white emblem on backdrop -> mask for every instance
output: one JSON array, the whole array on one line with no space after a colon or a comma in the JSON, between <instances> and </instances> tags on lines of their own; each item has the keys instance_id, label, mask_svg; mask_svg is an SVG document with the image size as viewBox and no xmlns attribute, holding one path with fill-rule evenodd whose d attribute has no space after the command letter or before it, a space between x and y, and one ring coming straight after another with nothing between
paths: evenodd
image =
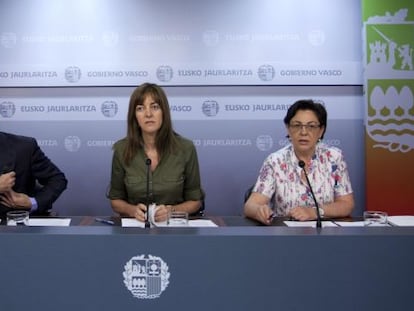
<instances>
[{"instance_id":1,"label":"white emblem on backdrop","mask_svg":"<svg viewBox=\"0 0 414 311\"><path fill-rule=\"evenodd\" d=\"M259 78L263 81L270 81L274 79L275 75L275 70L273 66L269 65L263 65L258 68L258 74Z\"/></svg>"},{"instance_id":2,"label":"white emblem on backdrop","mask_svg":"<svg viewBox=\"0 0 414 311\"><path fill-rule=\"evenodd\" d=\"M159 66L157 69L156 74L158 79L162 82L167 82L171 80L173 76L173 69L169 66Z\"/></svg>"},{"instance_id":3,"label":"white emblem on backdrop","mask_svg":"<svg viewBox=\"0 0 414 311\"><path fill-rule=\"evenodd\" d=\"M107 32L103 32L101 37L103 42L104 46L109 47L116 47L119 41L119 36L118 32L112 31L105 31Z\"/></svg>"},{"instance_id":4,"label":"white emblem on backdrop","mask_svg":"<svg viewBox=\"0 0 414 311\"><path fill-rule=\"evenodd\" d=\"M13 48L17 43L17 37L15 33L11 32L4 32L1 34L0 41L1 45L6 48Z\"/></svg>"},{"instance_id":5,"label":"white emblem on backdrop","mask_svg":"<svg viewBox=\"0 0 414 311\"><path fill-rule=\"evenodd\" d=\"M101 111L104 116L110 118L114 117L117 114L118 110L118 106L116 102L114 101L106 101L102 103L101 107Z\"/></svg>"},{"instance_id":6,"label":"white emblem on backdrop","mask_svg":"<svg viewBox=\"0 0 414 311\"><path fill-rule=\"evenodd\" d=\"M10 118L15 114L16 108L13 102L7 101L0 103L0 115L4 118Z\"/></svg>"},{"instance_id":7,"label":"white emblem on backdrop","mask_svg":"<svg viewBox=\"0 0 414 311\"><path fill-rule=\"evenodd\" d=\"M273 146L273 140L271 136L269 135L261 135L257 137L256 141L256 145L258 149L262 151L266 151L270 150Z\"/></svg>"},{"instance_id":8,"label":"white emblem on backdrop","mask_svg":"<svg viewBox=\"0 0 414 311\"><path fill-rule=\"evenodd\" d=\"M67 136L64 141L64 143L65 149L71 152L75 152L78 151L81 145L81 141L79 137L77 136Z\"/></svg>"},{"instance_id":9,"label":"white emblem on backdrop","mask_svg":"<svg viewBox=\"0 0 414 311\"><path fill-rule=\"evenodd\" d=\"M308 33L308 40L312 46L320 46L324 44L325 42L325 33L321 30L313 30Z\"/></svg>"},{"instance_id":10,"label":"white emblem on backdrop","mask_svg":"<svg viewBox=\"0 0 414 311\"><path fill-rule=\"evenodd\" d=\"M167 287L169 283L170 274L168 271L168 265L159 257L148 255L140 255L133 257L125 264L123 273L124 283L128 290L132 293L134 297L141 299L151 299L158 298Z\"/></svg>"},{"instance_id":11,"label":"white emblem on backdrop","mask_svg":"<svg viewBox=\"0 0 414 311\"><path fill-rule=\"evenodd\" d=\"M202 106L202 110L205 115L209 117L216 116L218 113L219 109L219 105L217 101L213 100L207 100L203 102Z\"/></svg>"},{"instance_id":12,"label":"white emblem on backdrop","mask_svg":"<svg viewBox=\"0 0 414 311\"><path fill-rule=\"evenodd\" d=\"M72 67L67 67L65 71L65 78L68 82L73 83L75 83L79 81L81 77L81 69L75 66L70 66Z\"/></svg>"},{"instance_id":13,"label":"white emblem on backdrop","mask_svg":"<svg viewBox=\"0 0 414 311\"><path fill-rule=\"evenodd\" d=\"M208 30L203 33L203 41L206 46L211 47L218 45L220 36L218 32L214 30Z\"/></svg>"}]
</instances>

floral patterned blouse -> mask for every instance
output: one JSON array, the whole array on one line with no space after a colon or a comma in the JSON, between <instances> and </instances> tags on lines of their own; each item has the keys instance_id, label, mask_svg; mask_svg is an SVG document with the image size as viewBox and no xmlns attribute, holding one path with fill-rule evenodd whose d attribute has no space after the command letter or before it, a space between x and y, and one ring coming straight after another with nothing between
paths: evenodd
<instances>
[{"instance_id":1,"label":"floral patterned blouse","mask_svg":"<svg viewBox=\"0 0 414 311\"><path fill-rule=\"evenodd\" d=\"M261 168L259 176L253 190L270 198L274 195L274 211L277 216L286 216L291 209L297 206L303 206L316 207L309 188L305 179L300 177L303 169L298 164L299 160L294 153L293 146L290 144L283 148L269 155L265 160ZM346 164L341 150L337 148L329 146L323 143L318 143L310 164L308 172L308 177L320 208L324 204L332 203L336 197L342 196L353 192Z\"/></svg>"}]
</instances>

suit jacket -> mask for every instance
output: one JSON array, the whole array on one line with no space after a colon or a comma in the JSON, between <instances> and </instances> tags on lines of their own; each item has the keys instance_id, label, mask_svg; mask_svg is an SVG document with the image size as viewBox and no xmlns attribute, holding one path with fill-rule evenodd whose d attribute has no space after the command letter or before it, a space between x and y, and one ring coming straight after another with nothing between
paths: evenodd
<instances>
[{"instance_id":1,"label":"suit jacket","mask_svg":"<svg viewBox=\"0 0 414 311\"><path fill-rule=\"evenodd\" d=\"M16 192L23 193L36 199L39 208L33 214L40 215L46 215L48 211L52 208L52 204L66 188L67 184L67 180L64 174L42 151L34 138L16 135L0 132L0 175L14 170L16 174L16 181L13 190ZM0 203L0 216L3 217L10 209Z\"/></svg>"}]
</instances>

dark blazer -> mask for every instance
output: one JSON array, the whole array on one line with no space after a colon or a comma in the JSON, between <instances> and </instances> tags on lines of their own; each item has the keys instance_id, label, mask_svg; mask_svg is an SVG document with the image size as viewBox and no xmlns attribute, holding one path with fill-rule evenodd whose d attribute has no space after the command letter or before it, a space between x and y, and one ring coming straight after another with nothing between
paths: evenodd
<instances>
[{"instance_id":1,"label":"dark blazer","mask_svg":"<svg viewBox=\"0 0 414 311\"><path fill-rule=\"evenodd\" d=\"M16 135L0 132L0 175L14 170L16 174L16 181L13 190L16 192L23 193L36 199L39 208L33 213L36 215L46 215L52 207L52 204L66 188L67 184L67 180L64 174L42 151L34 138ZM0 203L0 217L4 217L6 213L10 209Z\"/></svg>"}]
</instances>

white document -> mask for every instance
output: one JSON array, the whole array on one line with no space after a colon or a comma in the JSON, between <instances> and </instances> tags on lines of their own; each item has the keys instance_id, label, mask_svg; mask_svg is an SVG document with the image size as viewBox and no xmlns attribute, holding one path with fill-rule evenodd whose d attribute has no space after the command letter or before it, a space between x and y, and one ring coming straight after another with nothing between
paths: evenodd
<instances>
[{"instance_id":1,"label":"white document","mask_svg":"<svg viewBox=\"0 0 414 311\"><path fill-rule=\"evenodd\" d=\"M347 222L343 221L335 221L336 224L342 227L362 227L366 226L364 222L364 221ZM390 227L390 224L388 223L372 223L367 227Z\"/></svg>"},{"instance_id":2,"label":"white document","mask_svg":"<svg viewBox=\"0 0 414 311\"><path fill-rule=\"evenodd\" d=\"M137 220L138 219L130 218L123 218L122 217L121 222L122 227L138 227L143 228L145 227L145 223Z\"/></svg>"},{"instance_id":3,"label":"white document","mask_svg":"<svg viewBox=\"0 0 414 311\"><path fill-rule=\"evenodd\" d=\"M335 221L336 224L342 227L364 227L364 221Z\"/></svg>"},{"instance_id":4,"label":"white document","mask_svg":"<svg viewBox=\"0 0 414 311\"><path fill-rule=\"evenodd\" d=\"M316 228L316 221L284 221L285 224L289 227L312 227ZM322 227L336 227L338 226L334 223L330 221L322 221Z\"/></svg>"},{"instance_id":5,"label":"white document","mask_svg":"<svg viewBox=\"0 0 414 311\"><path fill-rule=\"evenodd\" d=\"M29 226L70 226L71 219L69 218L29 218Z\"/></svg>"},{"instance_id":6,"label":"white document","mask_svg":"<svg viewBox=\"0 0 414 311\"><path fill-rule=\"evenodd\" d=\"M145 228L145 223L138 220L134 218L122 218L121 221L121 226L124 227L134 227ZM166 222L159 222L155 224L155 226L151 224L151 227L165 227L167 226Z\"/></svg>"},{"instance_id":7,"label":"white document","mask_svg":"<svg viewBox=\"0 0 414 311\"><path fill-rule=\"evenodd\" d=\"M410 215L402 215L400 216L388 216L388 222L396 226L414 226L414 216Z\"/></svg>"},{"instance_id":8,"label":"white document","mask_svg":"<svg viewBox=\"0 0 414 311\"><path fill-rule=\"evenodd\" d=\"M195 220L189 220L189 226L192 227L217 227L219 226L212 221L207 219L197 219Z\"/></svg>"},{"instance_id":9,"label":"white document","mask_svg":"<svg viewBox=\"0 0 414 311\"><path fill-rule=\"evenodd\" d=\"M218 227L215 223L210 220L206 219L197 219L195 220L189 220L189 222L188 226L191 227ZM145 226L144 222L139 221L133 218L122 218L121 221L122 227L137 227L144 228ZM155 227L168 227L168 225L164 222L159 222L161 223L157 223Z\"/></svg>"}]
</instances>

